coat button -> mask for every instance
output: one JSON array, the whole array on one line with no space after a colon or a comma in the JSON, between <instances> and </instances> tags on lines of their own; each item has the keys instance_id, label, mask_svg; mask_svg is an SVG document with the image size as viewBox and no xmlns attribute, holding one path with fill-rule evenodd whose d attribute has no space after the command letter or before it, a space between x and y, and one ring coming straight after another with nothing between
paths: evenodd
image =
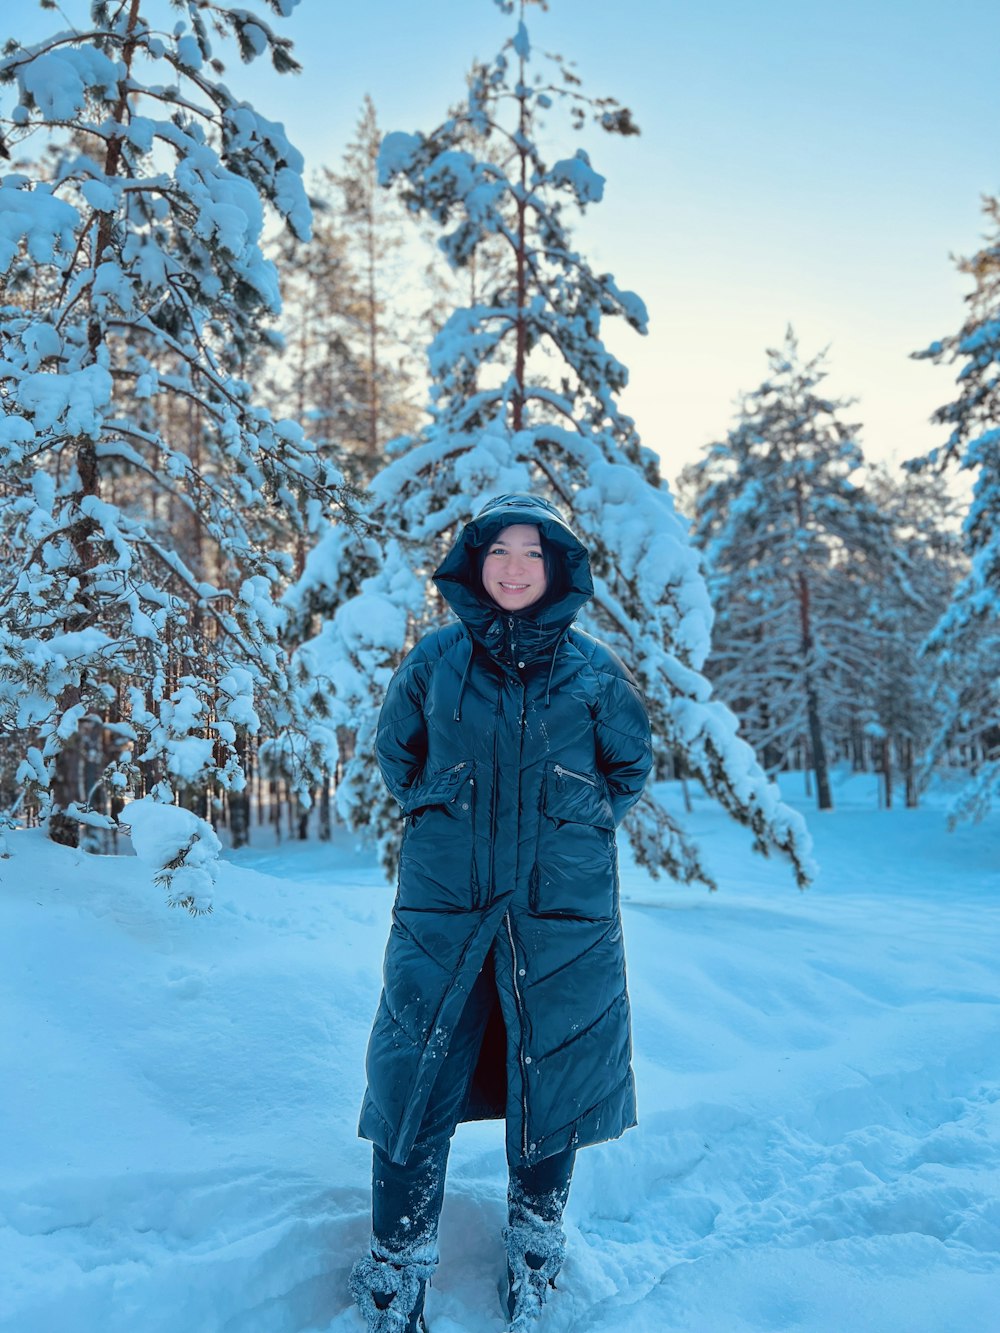
<instances>
[{"instance_id":1,"label":"coat button","mask_svg":"<svg viewBox=\"0 0 1000 1333\"><path fill-rule=\"evenodd\" d=\"M517 666L522 670L525 666L525 662L523 661L518 661Z\"/></svg>"},{"instance_id":2,"label":"coat button","mask_svg":"<svg viewBox=\"0 0 1000 1333\"><path fill-rule=\"evenodd\" d=\"M530 1145L530 1151L534 1151L537 1147L537 1143L533 1142Z\"/></svg>"},{"instance_id":3,"label":"coat button","mask_svg":"<svg viewBox=\"0 0 1000 1333\"><path fill-rule=\"evenodd\" d=\"M529 1056L525 1056L525 1065L531 1065L533 1059Z\"/></svg>"},{"instance_id":4,"label":"coat button","mask_svg":"<svg viewBox=\"0 0 1000 1333\"><path fill-rule=\"evenodd\" d=\"M467 802L463 802L461 806L462 810L468 810L469 808L469 803Z\"/></svg>"},{"instance_id":5,"label":"coat button","mask_svg":"<svg viewBox=\"0 0 1000 1333\"><path fill-rule=\"evenodd\" d=\"M522 967L522 968L519 969L519 976L524 977L526 974L526 969Z\"/></svg>"}]
</instances>

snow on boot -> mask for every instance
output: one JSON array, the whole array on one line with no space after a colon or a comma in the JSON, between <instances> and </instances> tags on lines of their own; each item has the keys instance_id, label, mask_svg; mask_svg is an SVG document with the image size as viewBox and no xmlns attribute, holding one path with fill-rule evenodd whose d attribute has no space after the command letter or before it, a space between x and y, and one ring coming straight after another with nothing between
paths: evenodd
<instances>
[{"instance_id":1,"label":"snow on boot","mask_svg":"<svg viewBox=\"0 0 1000 1333\"><path fill-rule=\"evenodd\" d=\"M566 1248L565 1235L559 1224L538 1222L504 1227L503 1235L507 1251L507 1281L505 1293L502 1278L499 1289L503 1306L510 1322L507 1333L524 1333L540 1317L549 1289L555 1286L555 1278L562 1266Z\"/></svg>"},{"instance_id":2,"label":"snow on boot","mask_svg":"<svg viewBox=\"0 0 1000 1333\"><path fill-rule=\"evenodd\" d=\"M373 1249L372 1254L359 1259L351 1269L349 1288L366 1322L367 1333L427 1333L423 1314L426 1287L436 1265L436 1258L397 1255L392 1258L384 1257Z\"/></svg>"}]
</instances>

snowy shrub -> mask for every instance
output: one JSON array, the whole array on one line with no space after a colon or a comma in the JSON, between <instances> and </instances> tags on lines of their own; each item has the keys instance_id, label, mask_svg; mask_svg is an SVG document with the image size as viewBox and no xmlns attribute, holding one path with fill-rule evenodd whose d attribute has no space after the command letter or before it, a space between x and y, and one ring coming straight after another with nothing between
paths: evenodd
<instances>
[{"instance_id":1,"label":"snowy shrub","mask_svg":"<svg viewBox=\"0 0 1000 1333\"><path fill-rule=\"evenodd\" d=\"M216 877L221 843L209 824L189 810L147 798L128 803L119 821L128 828L133 848L139 860L153 871L154 883L166 890L169 905L185 907L193 916L212 912L212 890Z\"/></svg>"}]
</instances>

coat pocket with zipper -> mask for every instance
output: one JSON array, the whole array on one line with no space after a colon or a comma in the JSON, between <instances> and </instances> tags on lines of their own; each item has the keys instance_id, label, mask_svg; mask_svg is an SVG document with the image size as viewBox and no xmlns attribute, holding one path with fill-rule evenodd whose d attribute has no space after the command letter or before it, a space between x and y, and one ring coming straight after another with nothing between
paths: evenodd
<instances>
[{"instance_id":1,"label":"coat pocket with zipper","mask_svg":"<svg viewBox=\"0 0 1000 1333\"><path fill-rule=\"evenodd\" d=\"M615 817L603 778L580 768L572 768L554 761L547 766L543 780L536 855L530 883L530 908L537 913L602 918L612 916L617 898L617 859L614 837Z\"/></svg>"},{"instance_id":2,"label":"coat pocket with zipper","mask_svg":"<svg viewBox=\"0 0 1000 1333\"><path fill-rule=\"evenodd\" d=\"M546 816L558 823L575 823L612 831L615 827L614 813L603 778L591 773L566 767L558 762L551 764L545 775L543 791L543 809Z\"/></svg>"},{"instance_id":3,"label":"coat pocket with zipper","mask_svg":"<svg viewBox=\"0 0 1000 1333\"><path fill-rule=\"evenodd\" d=\"M479 906L480 893L476 862L475 779L473 761L462 761L420 780L408 791L402 805L405 821L400 851L398 901L402 907L421 910L465 910Z\"/></svg>"},{"instance_id":4,"label":"coat pocket with zipper","mask_svg":"<svg viewBox=\"0 0 1000 1333\"><path fill-rule=\"evenodd\" d=\"M461 806L460 795L463 788L473 777L472 761L464 760L419 780L405 793L402 803L402 814L413 817L422 810L432 806L447 806L457 804Z\"/></svg>"}]
</instances>

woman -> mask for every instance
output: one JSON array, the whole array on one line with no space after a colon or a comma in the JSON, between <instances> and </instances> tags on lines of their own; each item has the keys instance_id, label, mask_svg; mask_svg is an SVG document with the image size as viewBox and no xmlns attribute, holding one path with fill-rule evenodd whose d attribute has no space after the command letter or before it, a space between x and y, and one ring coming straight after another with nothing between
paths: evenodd
<instances>
[{"instance_id":1,"label":"woman","mask_svg":"<svg viewBox=\"0 0 1000 1333\"><path fill-rule=\"evenodd\" d=\"M384 968L384 987L370 1040L360 1134L373 1142L373 1253L355 1264L350 1285L373 1333L415 1333L423 1327L424 1290L437 1262L437 1227L451 1136L459 1120L505 1116L508 1168L507 1273L500 1294L512 1329L523 1330L537 1317L566 1250L561 1224L577 1148L616 1137L635 1123L629 1013L619 905L615 827L640 795L651 765L649 723L634 680L608 646L570 626L593 590L587 551L555 507L536 496L506 495L491 500L463 531L433 578L460 620L422 638L394 674L380 714L376 750L383 777L405 816L396 900Z\"/></svg>"}]
</instances>

